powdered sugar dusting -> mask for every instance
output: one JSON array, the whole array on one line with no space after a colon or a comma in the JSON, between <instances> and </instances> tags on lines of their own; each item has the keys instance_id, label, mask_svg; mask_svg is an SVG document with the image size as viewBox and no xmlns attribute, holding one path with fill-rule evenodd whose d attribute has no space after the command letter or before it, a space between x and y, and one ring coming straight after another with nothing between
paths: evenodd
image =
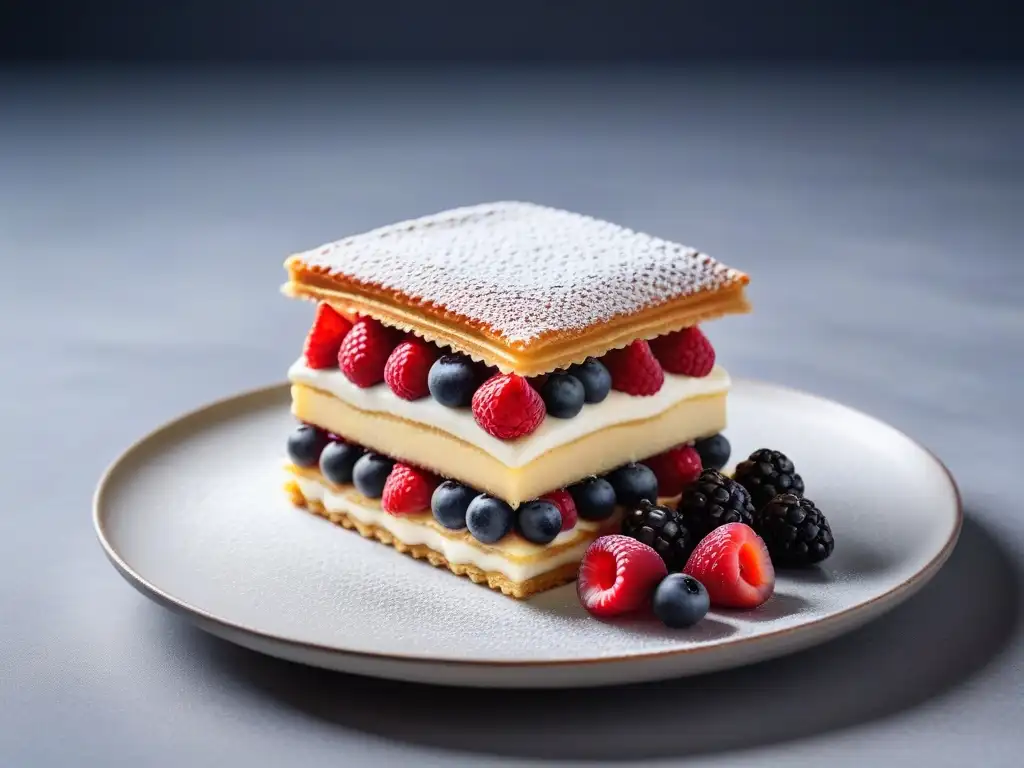
<instances>
[{"instance_id":1,"label":"powdered sugar dusting","mask_svg":"<svg viewBox=\"0 0 1024 768\"><path fill-rule=\"evenodd\" d=\"M299 255L305 265L390 290L481 323L508 342L527 342L546 333L578 330L624 315L629 315L679 297L721 288L741 280L742 274L691 248L580 214L522 202L498 202L454 209L382 227L328 244Z\"/></svg>"}]
</instances>

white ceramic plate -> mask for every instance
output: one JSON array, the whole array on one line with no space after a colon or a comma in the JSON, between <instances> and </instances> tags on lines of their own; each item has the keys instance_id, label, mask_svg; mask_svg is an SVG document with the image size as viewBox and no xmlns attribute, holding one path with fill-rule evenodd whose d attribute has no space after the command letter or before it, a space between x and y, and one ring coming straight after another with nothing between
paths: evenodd
<instances>
[{"instance_id":1,"label":"white ceramic plate","mask_svg":"<svg viewBox=\"0 0 1024 768\"><path fill-rule=\"evenodd\" d=\"M286 385L260 390L215 403L159 429L130 448L106 473L95 495L94 522L105 552L121 574L143 594L193 620L205 630L251 649L298 662L366 675L443 684L501 687L564 687L634 682L695 674L770 658L825 641L879 616L920 588L946 560L959 534L962 515L956 486L942 464L922 447L887 425L839 404L792 390L740 380L730 396L730 438L736 458L764 446L788 453L805 479L808 494L829 517L837 543L834 555L819 569L779 577L775 596L758 610L740 613L714 612L693 630L669 631L651 617L601 622L584 613L570 584L522 603L410 558L291 506L282 490L283 445L293 423Z\"/></svg>"}]
</instances>

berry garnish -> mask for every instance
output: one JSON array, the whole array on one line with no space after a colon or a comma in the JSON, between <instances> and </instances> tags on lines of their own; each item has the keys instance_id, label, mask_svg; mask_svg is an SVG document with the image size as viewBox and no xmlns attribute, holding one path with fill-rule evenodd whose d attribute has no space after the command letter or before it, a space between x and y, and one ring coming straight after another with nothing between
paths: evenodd
<instances>
[{"instance_id":1,"label":"berry garnish","mask_svg":"<svg viewBox=\"0 0 1024 768\"><path fill-rule=\"evenodd\" d=\"M429 394L428 375L437 355L437 347L418 338L410 338L398 344L387 359L384 371L384 379L391 391L400 398L411 401L423 398Z\"/></svg>"},{"instance_id":2,"label":"berry garnish","mask_svg":"<svg viewBox=\"0 0 1024 768\"><path fill-rule=\"evenodd\" d=\"M435 489L432 495L430 505L435 520L444 527L453 530L460 530L466 528L466 516L469 505L474 498L479 495L477 491L467 486L452 480L446 480Z\"/></svg>"},{"instance_id":3,"label":"berry garnish","mask_svg":"<svg viewBox=\"0 0 1024 768\"><path fill-rule=\"evenodd\" d=\"M362 388L367 388L383 381L385 367L389 356L399 340L398 334L392 329L386 327L371 317L361 317L354 324L342 343L339 353L339 365L342 371L351 382Z\"/></svg>"},{"instance_id":4,"label":"berry garnish","mask_svg":"<svg viewBox=\"0 0 1024 768\"><path fill-rule=\"evenodd\" d=\"M401 463L395 463L387 478L381 495L381 506L384 511L394 515L419 513L430 508L433 492L440 480L430 472Z\"/></svg>"},{"instance_id":5,"label":"berry garnish","mask_svg":"<svg viewBox=\"0 0 1024 768\"><path fill-rule=\"evenodd\" d=\"M328 441L327 433L310 424L301 424L292 431L287 440L287 452L290 459L295 465L302 467L312 467L317 465L321 454Z\"/></svg>"},{"instance_id":6,"label":"berry garnish","mask_svg":"<svg viewBox=\"0 0 1024 768\"><path fill-rule=\"evenodd\" d=\"M704 537L717 527L731 523L753 524L754 509L747 491L736 482L714 470L707 469L702 471L697 481L686 487L683 492L678 507L684 524L698 540Z\"/></svg>"},{"instance_id":7,"label":"berry garnish","mask_svg":"<svg viewBox=\"0 0 1024 768\"><path fill-rule=\"evenodd\" d=\"M800 475L796 473L793 462L784 454L778 451L763 448L755 451L745 460L737 465L733 478L749 492L755 509L760 509L777 495L785 493L802 496L804 492L804 483Z\"/></svg>"},{"instance_id":8,"label":"berry garnish","mask_svg":"<svg viewBox=\"0 0 1024 768\"><path fill-rule=\"evenodd\" d=\"M699 581L706 587L712 605L719 607L744 608L754 608L765 602L774 591L775 579L774 568L764 541L754 531L751 527L742 523L731 523L715 529L698 544L683 571Z\"/></svg>"},{"instance_id":9,"label":"berry garnish","mask_svg":"<svg viewBox=\"0 0 1024 768\"><path fill-rule=\"evenodd\" d=\"M675 572L683 569L697 541L685 526L678 512L668 507L653 504L647 500L643 500L633 508L627 511L622 521L622 534L633 538L654 549L665 563L668 570Z\"/></svg>"},{"instance_id":10,"label":"berry garnish","mask_svg":"<svg viewBox=\"0 0 1024 768\"><path fill-rule=\"evenodd\" d=\"M337 367L339 350L344 339L352 327L352 323L326 303L322 302L318 304L313 324L306 338L304 346L304 356L307 366L314 369L324 369Z\"/></svg>"},{"instance_id":11,"label":"berry garnish","mask_svg":"<svg viewBox=\"0 0 1024 768\"><path fill-rule=\"evenodd\" d=\"M577 583L577 593L580 601L589 613L599 617L607 617L639 610L650 605L652 594L655 587L667 574L665 564L653 549L629 537L618 535L610 535L597 538L586 550L579 569Z\"/></svg>"},{"instance_id":12,"label":"berry garnish","mask_svg":"<svg viewBox=\"0 0 1024 768\"><path fill-rule=\"evenodd\" d=\"M380 498L383 492L388 477L394 464L393 460L382 455L371 453L366 453L356 461L353 468L352 477L353 483L360 494L368 498Z\"/></svg>"},{"instance_id":13,"label":"berry garnish","mask_svg":"<svg viewBox=\"0 0 1024 768\"><path fill-rule=\"evenodd\" d=\"M614 488L607 479L595 477L589 477L572 486L568 490L575 504L578 515L582 519L590 521L598 521L605 520L613 514L616 504L616 496Z\"/></svg>"},{"instance_id":14,"label":"berry garnish","mask_svg":"<svg viewBox=\"0 0 1024 768\"><path fill-rule=\"evenodd\" d=\"M583 386L585 395L585 402L592 404L601 402L606 398L612 387L612 380L608 369L598 360L589 356L584 362L570 367L568 372L579 380Z\"/></svg>"},{"instance_id":15,"label":"berry garnish","mask_svg":"<svg viewBox=\"0 0 1024 768\"><path fill-rule=\"evenodd\" d=\"M561 525L560 530L565 531L573 529L576 525L578 518L578 514L575 502L570 492L565 489L560 489L544 495L541 498L554 504L559 510L561 518Z\"/></svg>"},{"instance_id":16,"label":"berry garnish","mask_svg":"<svg viewBox=\"0 0 1024 768\"><path fill-rule=\"evenodd\" d=\"M497 542L510 532L513 526L514 511L508 504L501 500L486 494L480 494L471 501L467 509L466 520L469 531L480 543L491 544Z\"/></svg>"},{"instance_id":17,"label":"berry garnish","mask_svg":"<svg viewBox=\"0 0 1024 768\"><path fill-rule=\"evenodd\" d=\"M553 503L542 498L522 503L516 511L516 528L520 535L528 541L541 545L545 545L551 542L561 531L562 519L559 508Z\"/></svg>"},{"instance_id":18,"label":"berry garnish","mask_svg":"<svg viewBox=\"0 0 1024 768\"><path fill-rule=\"evenodd\" d=\"M830 525L826 517L811 500L791 494L780 494L774 498L755 515L754 528L764 541L774 563L780 567L810 565L823 561L831 555L834 549L834 541Z\"/></svg>"},{"instance_id":19,"label":"berry garnish","mask_svg":"<svg viewBox=\"0 0 1024 768\"><path fill-rule=\"evenodd\" d=\"M698 580L689 575L678 573L671 573L660 582L655 590L653 600L653 612L669 628L688 628L702 620L710 608L710 600L707 590Z\"/></svg>"},{"instance_id":20,"label":"berry garnish","mask_svg":"<svg viewBox=\"0 0 1024 768\"><path fill-rule=\"evenodd\" d=\"M659 455L646 459L643 463L651 469L657 477L658 485L658 493L662 496L677 496L682 492L683 488L696 481L702 470L701 458L693 446L681 445Z\"/></svg>"},{"instance_id":21,"label":"berry garnish","mask_svg":"<svg viewBox=\"0 0 1024 768\"><path fill-rule=\"evenodd\" d=\"M448 407L456 408L469 406L480 378L478 368L468 356L454 353L444 355L435 360L429 371L428 378L429 392L436 401Z\"/></svg>"},{"instance_id":22,"label":"berry garnish","mask_svg":"<svg viewBox=\"0 0 1024 768\"><path fill-rule=\"evenodd\" d=\"M700 456L703 467L720 470L728 463L731 453L731 447L729 441L722 433L695 441L694 447Z\"/></svg>"},{"instance_id":23,"label":"berry garnish","mask_svg":"<svg viewBox=\"0 0 1024 768\"><path fill-rule=\"evenodd\" d=\"M323 449L319 461L320 472L328 481L336 485L352 484L352 474L355 463L363 454L363 448L335 438Z\"/></svg>"},{"instance_id":24,"label":"berry garnish","mask_svg":"<svg viewBox=\"0 0 1024 768\"><path fill-rule=\"evenodd\" d=\"M574 376L567 373L552 373L539 390L546 407L547 413L554 417L565 419L574 417L582 410L585 399L585 392L582 383Z\"/></svg>"},{"instance_id":25,"label":"berry garnish","mask_svg":"<svg viewBox=\"0 0 1024 768\"><path fill-rule=\"evenodd\" d=\"M645 340L637 340L624 348L609 351L602 360L610 372L613 389L635 396L648 396L657 393L664 383L664 371Z\"/></svg>"},{"instance_id":26,"label":"berry garnish","mask_svg":"<svg viewBox=\"0 0 1024 768\"><path fill-rule=\"evenodd\" d=\"M651 350L665 371L675 374L697 377L706 377L714 367L716 354L711 344L697 325L650 340Z\"/></svg>"},{"instance_id":27,"label":"berry garnish","mask_svg":"<svg viewBox=\"0 0 1024 768\"><path fill-rule=\"evenodd\" d=\"M475 420L488 434L503 440L512 440L529 434L536 430L545 417L545 404L541 397L524 378L515 374L498 374L489 379L477 389L472 398L472 409Z\"/></svg>"},{"instance_id":28,"label":"berry garnish","mask_svg":"<svg viewBox=\"0 0 1024 768\"><path fill-rule=\"evenodd\" d=\"M632 507L638 505L641 500L645 499L651 502L657 502L659 490L658 479L654 472L647 466L637 463L629 463L611 472L607 477L615 491L617 501L621 506Z\"/></svg>"}]
</instances>

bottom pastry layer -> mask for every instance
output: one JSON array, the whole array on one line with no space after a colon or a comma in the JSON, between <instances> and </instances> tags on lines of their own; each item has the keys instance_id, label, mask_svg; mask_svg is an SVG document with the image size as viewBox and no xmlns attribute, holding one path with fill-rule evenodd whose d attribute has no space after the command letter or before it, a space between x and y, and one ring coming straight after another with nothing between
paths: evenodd
<instances>
[{"instance_id":1,"label":"bottom pastry layer","mask_svg":"<svg viewBox=\"0 0 1024 768\"><path fill-rule=\"evenodd\" d=\"M331 486L315 471L288 466L289 477L285 487L293 503L344 527L393 547L400 552L440 567L518 599L523 599L574 580L580 563L587 548L599 535L619 529L619 514L601 524L583 521L573 530L564 532L548 546L534 545L512 534L493 545L479 543L464 531L452 531L439 526L429 513L399 516L391 515L381 509L378 501L364 497L351 486Z\"/></svg>"}]
</instances>

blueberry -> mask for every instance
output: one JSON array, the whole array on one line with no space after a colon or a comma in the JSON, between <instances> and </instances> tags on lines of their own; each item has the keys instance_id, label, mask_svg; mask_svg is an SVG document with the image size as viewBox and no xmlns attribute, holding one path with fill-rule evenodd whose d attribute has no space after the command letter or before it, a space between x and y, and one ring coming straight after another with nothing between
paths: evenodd
<instances>
[{"instance_id":1,"label":"blueberry","mask_svg":"<svg viewBox=\"0 0 1024 768\"><path fill-rule=\"evenodd\" d=\"M447 480L439 485L432 494L431 503L431 510L436 521L446 528L454 530L460 530L466 528L466 515L469 504L478 494L476 490L452 480Z\"/></svg>"},{"instance_id":2,"label":"blueberry","mask_svg":"<svg viewBox=\"0 0 1024 768\"><path fill-rule=\"evenodd\" d=\"M658 484L656 475L649 467L638 463L630 463L619 468L608 475L608 479L615 491L617 501L620 505L631 507L637 504L644 498L653 503L657 503Z\"/></svg>"},{"instance_id":3,"label":"blueberry","mask_svg":"<svg viewBox=\"0 0 1024 768\"><path fill-rule=\"evenodd\" d=\"M367 452L356 461L352 471L353 481L357 490L364 496L371 498L380 498L383 493L384 486L394 464L393 460L385 456Z\"/></svg>"},{"instance_id":4,"label":"blueberry","mask_svg":"<svg viewBox=\"0 0 1024 768\"><path fill-rule=\"evenodd\" d=\"M467 526L471 534L480 542L490 544L498 541L511 531L513 523L514 512L508 504L501 500L485 494L480 494L471 501L467 509L466 520Z\"/></svg>"},{"instance_id":5,"label":"blueberry","mask_svg":"<svg viewBox=\"0 0 1024 768\"><path fill-rule=\"evenodd\" d=\"M301 467L312 467L316 465L324 448L328 441L327 434L313 425L301 424L289 435L287 442L287 452L289 457L294 464Z\"/></svg>"},{"instance_id":6,"label":"blueberry","mask_svg":"<svg viewBox=\"0 0 1024 768\"><path fill-rule=\"evenodd\" d=\"M571 366L568 372L580 381L584 389L586 403L598 403L604 400L611 390L611 376L608 370L601 362L589 356L583 363Z\"/></svg>"},{"instance_id":7,"label":"blueberry","mask_svg":"<svg viewBox=\"0 0 1024 768\"><path fill-rule=\"evenodd\" d=\"M547 412L551 416L565 419L574 417L580 412L584 404L585 395L583 385L576 377L566 373L553 373L547 379L541 388L540 393L545 403Z\"/></svg>"},{"instance_id":8,"label":"blueberry","mask_svg":"<svg viewBox=\"0 0 1024 768\"><path fill-rule=\"evenodd\" d=\"M667 626L673 628L686 628L697 624L708 612L710 605L709 596L704 586L693 577L680 573L673 573L664 578L656 588L653 599L653 612Z\"/></svg>"},{"instance_id":9,"label":"blueberry","mask_svg":"<svg viewBox=\"0 0 1024 768\"><path fill-rule=\"evenodd\" d=\"M731 447L729 442L723 434L719 433L713 436L696 441L694 446L701 459L703 467L719 470L727 464L731 454Z\"/></svg>"},{"instance_id":10,"label":"blueberry","mask_svg":"<svg viewBox=\"0 0 1024 768\"><path fill-rule=\"evenodd\" d=\"M431 366L428 376L428 388L433 398L443 405L453 408L464 407L470 404L479 379L478 369L467 356L459 354L448 354L440 357Z\"/></svg>"},{"instance_id":11,"label":"blueberry","mask_svg":"<svg viewBox=\"0 0 1024 768\"><path fill-rule=\"evenodd\" d=\"M612 485L604 478L590 477L572 486L568 489L574 501L579 517L586 520L597 521L606 519L611 516L614 511L616 502L616 495Z\"/></svg>"},{"instance_id":12,"label":"blueberry","mask_svg":"<svg viewBox=\"0 0 1024 768\"><path fill-rule=\"evenodd\" d=\"M560 533L562 521L560 511L557 506L550 502L538 499L524 503L517 509L517 530L522 537L535 544L544 545L549 543Z\"/></svg>"},{"instance_id":13,"label":"blueberry","mask_svg":"<svg viewBox=\"0 0 1024 768\"><path fill-rule=\"evenodd\" d=\"M356 462L363 454L363 450L359 446L347 443L342 440L335 440L328 443L321 454L319 463L321 472L326 479L335 484L340 485L352 483L353 468Z\"/></svg>"}]
</instances>

